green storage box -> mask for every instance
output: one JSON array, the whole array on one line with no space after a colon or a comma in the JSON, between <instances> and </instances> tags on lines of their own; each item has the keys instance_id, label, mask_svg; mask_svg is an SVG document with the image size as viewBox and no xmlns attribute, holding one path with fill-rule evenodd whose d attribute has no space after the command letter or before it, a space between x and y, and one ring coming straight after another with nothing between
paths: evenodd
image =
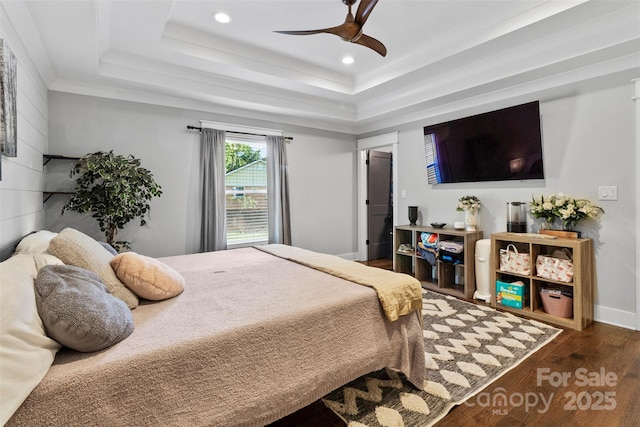
<instances>
[{"instance_id":1,"label":"green storage box","mask_svg":"<svg viewBox=\"0 0 640 427\"><path fill-rule=\"evenodd\" d=\"M497 280L496 283L496 299L497 303L506 306L521 309L528 304L528 287L523 282L519 281L509 283Z\"/></svg>"}]
</instances>

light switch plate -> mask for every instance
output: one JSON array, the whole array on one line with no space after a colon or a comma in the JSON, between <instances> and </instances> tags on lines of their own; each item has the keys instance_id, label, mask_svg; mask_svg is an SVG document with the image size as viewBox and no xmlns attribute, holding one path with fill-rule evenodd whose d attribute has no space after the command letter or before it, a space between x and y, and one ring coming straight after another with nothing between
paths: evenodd
<instances>
[{"instance_id":1,"label":"light switch plate","mask_svg":"<svg viewBox=\"0 0 640 427\"><path fill-rule=\"evenodd\" d=\"M599 198L599 200L618 200L618 191L617 186L600 186L598 190Z\"/></svg>"}]
</instances>

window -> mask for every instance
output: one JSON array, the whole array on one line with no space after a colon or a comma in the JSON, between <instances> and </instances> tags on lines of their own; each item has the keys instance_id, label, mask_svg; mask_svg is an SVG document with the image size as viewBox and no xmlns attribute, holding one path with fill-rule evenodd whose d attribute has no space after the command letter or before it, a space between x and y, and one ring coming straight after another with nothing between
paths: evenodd
<instances>
[{"instance_id":1,"label":"window","mask_svg":"<svg viewBox=\"0 0 640 427\"><path fill-rule=\"evenodd\" d=\"M225 153L226 169L225 182L227 234L226 238L228 247L264 243L268 242L268 207L266 149L266 142L264 137L258 136L238 135L228 131L226 141Z\"/></svg>"},{"instance_id":2,"label":"window","mask_svg":"<svg viewBox=\"0 0 640 427\"><path fill-rule=\"evenodd\" d=\"M426 160L427 176L429 184L437 184L442 182L440 174L440 169L438 166L438 158L436 146L436 137L435 133L429 133L424 135L425 154Z\"/></svg>"},{"instance_id":3,"label":"window","mask_svg":"<svg viewBox=\"0 0 640 427\"><path fill-rule=\"evenodd\" d=\"M233 187L232 190L234 199L239 199L244 198L244 194L245 188L243 187Z\"/></svg>"}]
</instances>

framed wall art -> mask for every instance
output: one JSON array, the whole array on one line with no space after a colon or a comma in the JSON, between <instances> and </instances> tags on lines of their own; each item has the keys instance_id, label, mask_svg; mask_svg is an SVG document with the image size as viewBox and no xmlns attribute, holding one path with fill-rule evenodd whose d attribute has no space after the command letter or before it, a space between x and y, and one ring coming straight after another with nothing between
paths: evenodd
<instances>
[{"instance_id":1,"label":"framed wall art","mask_svg":"<svg viewBox=\"0 0 640 427\"><path fill-rule=\"evenodd\" d=\"M4 39L0 39L0 112L1 116L0 141L0 150L3 155L10 157L17 157L17 110L16 106L17 86L17 62L15 56L8 47Z\"/></svg>"}]
</instances>

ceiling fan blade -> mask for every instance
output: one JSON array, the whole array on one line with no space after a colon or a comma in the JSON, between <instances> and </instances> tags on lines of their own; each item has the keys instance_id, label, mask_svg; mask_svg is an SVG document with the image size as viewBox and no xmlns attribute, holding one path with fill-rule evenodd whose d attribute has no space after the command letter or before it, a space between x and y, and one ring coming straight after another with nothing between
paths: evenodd
<instances>
[{"instance_id":1,"label":"ceiling fan blade","mask_svg":"<svg viewBox=\"0 0 640 427\"><path fill-rule=\"evenodd\" d=\"M273 31L273 32L282 34L293 35L308 35L321 33L325 33L327 29L320 29L316 30L296 31Z\"/></svg>"},{"instance_id":2,"label":"ceiling fan blade","mask_svg":"<svg viewBox=\"0 0 640 427\"><path fill-rule=\"evenodd\" d=\"M358 40L353 42L365 46L372 49L384 57L386 56L387 50L385 46L381 42L374 38L363 34Z\"/></svg>"},{"instance_id":3,"label":"ceiling fan blade","mask_svg":"<svg viewBox=\"0 0 640 427\"><path fill-rule=\"evenodd\" d=\"M310 35L314 34L325 33L337 35L341 37L348 37L345 33L345 24L334 27L327 28L314 30L292 31L273 31L276 33L291 35Z\"/></svg>"},{"instance_id":4,"label":"ceiling fan blade","mask_svg":"<svg viewBox=\"0 0 640 427\"><path fill-rule=\"evenodd\" d=\"M364 25L373 9L377 5L378 0L360 0L360 4L356 13L355 22L362 26Z\"/></svg>"}]
</instances>

